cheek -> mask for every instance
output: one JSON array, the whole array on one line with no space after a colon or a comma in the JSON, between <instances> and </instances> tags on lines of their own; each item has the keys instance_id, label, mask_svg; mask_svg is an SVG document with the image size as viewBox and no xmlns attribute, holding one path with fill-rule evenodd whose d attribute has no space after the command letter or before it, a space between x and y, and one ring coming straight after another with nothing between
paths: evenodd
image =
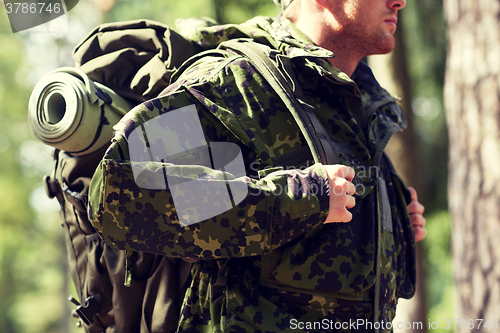
<instances>
[{"instance_id":1,"label":"cheek","mask_svg":"<svg viewBox=\"0 0 500 333\"><path fill-rule=\"evenodd\" d=\"M346 1L344 4L344 11L346 15L349 19L353 19L355 18L357 13L358 13L358 5L360 5L356 2L351 0L350 1Z\"/></svg>"}]
</instances>

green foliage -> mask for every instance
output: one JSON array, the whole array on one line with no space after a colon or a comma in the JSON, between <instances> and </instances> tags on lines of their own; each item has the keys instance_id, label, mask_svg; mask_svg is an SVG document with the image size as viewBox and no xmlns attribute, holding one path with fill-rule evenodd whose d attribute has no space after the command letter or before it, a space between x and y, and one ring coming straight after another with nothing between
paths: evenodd
<instances>
[{"instance_id":1,"label":"green foliage","mask_svg":"<svg viewBox=\"0 0 500 333\"><path fill-rule=\"evenodd\" d=\"M443 101L443 87L446 57L446 32L442 0L423 0L419 1L408 1L405 8L401 13L405 39L407 59L413 93L412 110L418 145L418 153L420 161L418 170L422 191L419 196L420 201L426 206L427 226L427 237L424 242L424 265L426 273L426 293L428 313L427 317L433 322L439 320L440 331L444 332L444 320L454 318L456 297L452 271L451 240L451 223L448 211L447 192L448 139Z\"/></svg>"},{"instance_id":2,"label":"green foliage","mask_svg":"<svg viewBox=\"0 0 500 333\"><path fill-rule=\"evenodd\" d=\"M111 11L105 16L105 21L110 22L145 18L165 23L173 27L175 26L174 21L179 18L196 17L210 17L221 23L241 23L257 15L262 15L275 16L278 12L274 3L270 0L204 0L178 1L153 0L141 2L130 0L118 1Z\"/></svg>"},{"instance_id":3,"label":"green foliage","mask_svg":"<svg viewBox=\"0 0 500 333\"><path fill-rule=\"evenodd\" d=\"M408 14L405 18L414 21L414 25L419 28L407 31L407 35L412 42L414 51L408 55L409 59L413 65L411 69L413 79L417 90L425 94L439 98L442 96L442 92L444 80L446 56L446 27L444 17L443 4L443 0L422 0L418 1L408 1L404 11Z\"/></svg>"},{"instance_id":4,"label":"green foliage","mask_svg":"<svg viewBox=\"0 0 500 333\"><path fill-rule=\"evenodd\" d=\"M427 224L428 235L424 241L427 250L425 258L427 276L426 281L428 313L428 317L432 322L439 321L440 330L432 330L436 332L450 332L454 330L444 330L444 320L456 318L456 305L457 298L453 280L453 276L451 250L451 219L450 214L446 211L441 211L435 213L428 217Z\"/></svg>"},{"instance_id":5,"label":"green foliage","mask_svg":"<svg viewBox=\"0 0 500 333\"><path fill-rule=\"evenodd\" d=\"M4 144L0 148L0 227L2 231L0 235L0 327L5 328L7 332L13 330L17 325L9 313L9 306L15 299L19 286L15 283L16 277L13 268L16 262L16 251L22 240L18 236L32 219L32 215L26 208L29 191L18 185L17 181L21 175L16 159L15 150L20 145L20 140L15 130L10 130L19 126L22 119L20 114L12 111L22 110L28 91L19 86L16 82L16 71L19 66L19 61L22 57L22 42L8 34L2 33L0 39L1 46L0 51L0 96L2 103L0 110L0 116L2 120L0 124L0 141ZM10 29L7 20L1 20L2 31ZM12 96L17 98L6 98Z\"/></svg>"},{"instance_id":6,"label":"green foliage","mask_svg":"<svg viewBox=\"0 0 500 333\"><path fill-rule=\"evenodd\" d=\"M429 212L447 209L447 182L448 140L443 102L443 89L446 55L446 30L442 0L422 0L420 1L407 1L405 9L401 11L401 21L403 25L408 67L410 73L413 96L412 108L415 126L418 138L420 163L419 176L426 195L420 197Z\"/></svg>"},{"instance_id":7,"label":"green foliage","mask_svg":"<svg viewBox=\"0 0 500 333\"><path fill-rule=\"evenodd\" d=\"M278 12L274 3L269 0L235 0L231 1L223 0L212 0L216 9L216 14L214 17L218 22L225 23L241 23L255 16L275 16Z\"/></svg>"},{"instance_id":8,"label":"green foliage","mask_svg":"<svg viewBox=\"0 0 500 333\"><path fill-rule=\"evenodd\" d=\"M0 111L0 207L0 332L64 332L60 329L65 302L60 290L64 276L60 264L66 253L61 251L60 230L55 213L35 211L34 206L47 207L46 203L40 203L40 198L48 200L44 193L33 196L34 190L40 188L40 180L45 170L38 168L50 159L50 149L32 137L27 120L27 108L31 87L26 86L27 78L22 70L28 66L25 54L24 41L22 36L8 32L10 28L6 19L0 19L0 31L7 31L0 34L0 99L2 103Z\"/></svg>"}]
</instances>

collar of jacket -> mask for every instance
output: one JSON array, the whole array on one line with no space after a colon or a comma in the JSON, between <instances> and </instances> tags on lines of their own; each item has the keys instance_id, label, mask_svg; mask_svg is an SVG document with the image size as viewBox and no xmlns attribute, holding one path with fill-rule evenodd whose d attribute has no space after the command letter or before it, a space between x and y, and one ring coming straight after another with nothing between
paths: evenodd
<instances>
[{"instance_id":1,"label":"collar of jacket","mask_svg":"<svg viewBox=\"0 0 500 333\"><path fill-rule=\"evenodd\" d=\"M278 46L278 49L298 63L300 57L304 64L300 67L307 72L307 79L304 83L312 91L316 90L319 80L319 76L329 77L329 79L342 84L356 84L361 94L363 106L372 105L377 101L392 102L399 99L392 96L384 89L379 84L368 65L361 60L351 78L331 64L327 59L335 56L332 52L316 45L288 19L284 19L278 23L278 21L271 22L271 30L268 30L272 36L283 44Z\"/></svg>"},{"instance_id":2,"label":"collar of jacket","mask_svg":"<svg viewBox=\"0 0 500 333\"><path fill-rule=\"evenodd\" d=\"M256 17L242 24L217 25L213 20L202 18L185 19L176 21L177 30L185 37L193 41L205 49L213 49L223 42L231 39L246 38L251 38L257 42L268 46L291 58L306 79L300 82L306 90L315 91L322 77L325 77L331 81L341 84L351 86L353 93L362 99L363 118L369 117L378 107L390 103L395 104L396 98L392 96L379 85L368 65L361 61L351 78L331 64L327 59L335 56L332 52L316 45L288 19L281 19L279 16L277 20L270 17ZM402 110L397 106L391 108L393 112L391 112L397 123L404 128L407 123Z\"/></svg>"}]
</instances>

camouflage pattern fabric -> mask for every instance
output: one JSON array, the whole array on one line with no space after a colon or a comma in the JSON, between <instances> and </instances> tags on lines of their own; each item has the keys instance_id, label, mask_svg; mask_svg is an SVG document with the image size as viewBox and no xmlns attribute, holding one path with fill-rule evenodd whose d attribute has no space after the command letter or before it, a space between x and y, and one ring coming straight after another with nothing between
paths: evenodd
<instances>
[{"instance_id":1,"label":"camouflage pattern fabric","mask_svg":"<svg viewBox=\"0 0 500 333\"><path fill-rule=\"evenodd\" d=\"M415 282L414 237L406 206L409 202L408 191L393 170L383 151L393 133L406 126L403 114L395 99L379 86L367 65L360 63L352 78L338 71L325 59L333 55L328 51L316 46L288 20L278 23L269 18L256 18L242 25L213 26L191 32L189 37L208 51L227 39L249 38L275 49L291 58L301 87L333 142L340 162L356 169L355 183L358 189L352 222L324 225L329 205L329 187L324 168L305 159L296 164L278 163L279 157L307 147L299 128L277 95L244 58L227 51L213 50L194 57L183 65L172 78L173 82L160 96L135 108L115 127L116 134L110 147L92 179L89 198L89 215L93 224L107 243L117 248L199 260L193 267L191 285L184 299L179 332L239 332L338 331L343 332L392 331L379 325L394 319L397 298L412 298ZM168 138L149 138L145 129L149 121L187 107L195 108L206 141L211 143L226 142L239 146L246 168L246 175L239 175L206 166L190 164L188 155L185 163L169 163L159 158L132 161L129 140L136 129L143 134L143 152L174 145L188 150L201 144L190 132L180 136L175 123L163 123ZM214 203L218 195L201 195L188 216L179 216L170 179L175 179L175 184L214 185L245 185L249 194L238 204L226 207L224 212L200 222L187 225L180 221L204 215L202 202ZM314 323L343 323L358 319L366 322L367 326L333 328ZM137 165L144 176L139 185L132 169ZM222 293L217 293L216 281L225 281ZM231 259L220 269L217 260ZM167 187L159 172L169 179Z\"/></svg>"}]
</instances>

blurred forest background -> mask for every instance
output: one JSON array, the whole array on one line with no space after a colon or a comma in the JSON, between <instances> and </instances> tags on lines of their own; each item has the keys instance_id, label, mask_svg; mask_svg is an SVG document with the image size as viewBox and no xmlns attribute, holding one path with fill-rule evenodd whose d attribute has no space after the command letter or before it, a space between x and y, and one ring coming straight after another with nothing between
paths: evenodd
<instances>
[{"instance_id":1,"label":"blurred forest background","mask_svg":"<svg viewBox=\"0 0 500 333\"><path fill-rule=\"evenodd\" d=\"M11 32L6 12L0 9L0 180L0 332L47 333L77 332L76 321L70 317L71 304L66 300L74 291L67 269L63 232L59 222L57 200L48 200L41 182L42 176L50 173L52 168L51 149L36 140L31 133L27 120L27 107L30 94L35 84L44 74L58 67L74 65L71 56L72 48L98 23L145 18L159 21L175 27L175 18L203 16L212 17L222 23L240 23L256 15L276 16L277 10L271 0L192 0L188 1L166 0L81 0L76 7L67 14L42 26L17 34ZM443 90L446 56L446 31L442 0L408 1L406 9L401 12L398 33L398 48L391 57L375 57L369 60L377 75L393 93L403 97L408 116L411 120L410 136L396 139L390 149L397 163L402 169L408 184L416 187L426 208L428 236L419 249L419 256L422 260L421 275L425 278L420 297L414 305L423 316L433 321L456 318L456 293L454 287L451 254L451 225L447 199L447 171L448 139L443 101Z\"/></svg>"}]
</instances>

